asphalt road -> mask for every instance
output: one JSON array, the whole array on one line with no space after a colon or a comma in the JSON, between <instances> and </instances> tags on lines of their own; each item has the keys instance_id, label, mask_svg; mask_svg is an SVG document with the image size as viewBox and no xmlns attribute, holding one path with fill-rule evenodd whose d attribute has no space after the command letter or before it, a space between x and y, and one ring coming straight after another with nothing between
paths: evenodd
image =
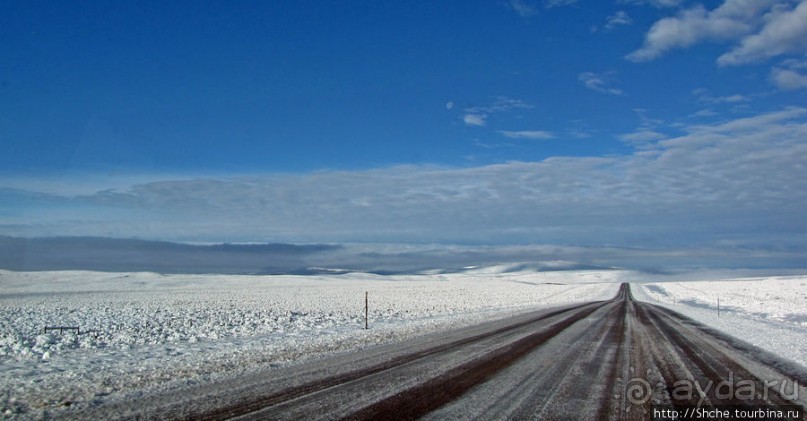
<instances>
[{"instance_id":1,"label":"asphalt road","mask_svg":"<svg viewBox=\"0 0 807 421\"><path fill-rule=\"evenodd\" d=\"M401 344L382 346L285 369L255 372L238 379L200 386L181 396L166 396L131 407L106 408L94 415L101 417L195 419L420 419L667 419L711 415L725 420L725 415L754 415L790 415L787 411L801 411L802 420L807 402L807 374L802 367L794 366L752 346L722 334L667 309L633 299L628 283L622 285L615 299L545 310L463 329L424 337Z\"/></svg>"}]
</instances>

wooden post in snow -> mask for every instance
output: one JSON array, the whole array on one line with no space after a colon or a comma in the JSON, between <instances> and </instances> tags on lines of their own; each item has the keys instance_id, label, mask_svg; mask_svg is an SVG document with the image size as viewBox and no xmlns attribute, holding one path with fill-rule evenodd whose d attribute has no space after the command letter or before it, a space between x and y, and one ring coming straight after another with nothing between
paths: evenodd
<instances>
[{"instance_id":1,"label":"wooden post in snow","mask_svg":"<svg viewBox=\"0 0 807 421\"><path fill-rule=\"evenodd\" d=\"M368 323L369 303L369 297L368 299L369 292L366 291L365 294L365 330L369 329Z\"/></svg>"},{"instance_id":2,"label":"wooden post in snow","mask_svg":"<svg viewBox=\"0 0 807 421\"><path fill-rule=\"evenodd\" d=\"M720 301L718 296L717 301L717 312L719 318L720 316Z\"/></svg>"}]
</instances>

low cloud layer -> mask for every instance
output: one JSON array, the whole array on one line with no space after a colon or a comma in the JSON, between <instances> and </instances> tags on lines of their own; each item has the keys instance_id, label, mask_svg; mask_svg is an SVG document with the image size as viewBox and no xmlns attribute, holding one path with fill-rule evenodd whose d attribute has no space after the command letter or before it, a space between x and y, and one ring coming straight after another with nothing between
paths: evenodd
<instances>
[{"instance_id":1,"label":"low cloud layer","mask_svg":"<svg viewBox=\"0 0 807 421\"><path fill-rule=\"evenodd\" d=\"M467 168L408 166L352 171L329 171L280 175L239 175L216 178L168 179L82 194L63 195L53 188L34 191L19 183L0 189L4 205L0 220L0 234L25 237L73 235L216 242L234 241L332 243L352 242L466 244L477 245L550 244L568 246L678 249L763 250L790 256L794 252L807 250L807 165L807 108L791 108L713 124L684 126L682 135L661 140L651 139L632 155L604 157L556 157L537 162L514 162Z\"/></svg>"}]
</instances>

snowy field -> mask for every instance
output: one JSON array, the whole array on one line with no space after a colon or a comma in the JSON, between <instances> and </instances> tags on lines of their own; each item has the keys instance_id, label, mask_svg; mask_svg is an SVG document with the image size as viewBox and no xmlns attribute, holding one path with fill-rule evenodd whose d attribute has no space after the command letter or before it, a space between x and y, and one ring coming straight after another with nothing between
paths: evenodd
<instances>
[{"instance_id":1,"label":"snowy field","mask_svg":"<svg viewBox=\"0 0 807 421\"><path fill-rule=\"evenodd\" d=\"M777 277L737 279L714 281L668 282L634 284L633 291L635 298L662 305L761 348L807 367L807 276ZM718 315L718 299L721 310Z\"/></svg>"},{"instance_id":2,"label":"snowy field","mask_svg":"<svg viewBox=\"0 0 807 421\"><path fill-rule=\"evenodd\" d=\"M35 419L56 415L70 407L84 407L181 390L185 386L267 367L298 363L330 353L338 353L500 318L537 308L613 298L621 281L635 281L643 276L633 272L604 271L511 272L512 267L490 267L453 274L379 276L362 273L320 276L163 275L148 273L50 272L0 272L0 417ZM665 306L807 367L807 275L715 281L633 283L634 297ZM364 329L364 292L369 293L369 330ZM71 330L42 332L46 326L80 327L80 333ZM716 314L719 297L721 312Z\"/></svg>"},{"instance_id":3,"label":"snowy field","mask_svg":"<svg viewBox=\"0 0 807 421\"><path fill-rule=\"evenodd\" d=\"M37 418L58 413L68 407L81 407L179 390L184 386L264 367L296 363L328 353L342 352L499 318L536 308L611 298L616 294L621 271L507 272L507 267L492 267L451 274L384 276L364 274L321 276L162 275L150 273L50 272L0 272L0 391L0 415L17 418ZM369 330L364 330L365 291L369 296ZM47 326L79 327L79 333L72 330L43 332Z\"/></svg>"}]
</instances>

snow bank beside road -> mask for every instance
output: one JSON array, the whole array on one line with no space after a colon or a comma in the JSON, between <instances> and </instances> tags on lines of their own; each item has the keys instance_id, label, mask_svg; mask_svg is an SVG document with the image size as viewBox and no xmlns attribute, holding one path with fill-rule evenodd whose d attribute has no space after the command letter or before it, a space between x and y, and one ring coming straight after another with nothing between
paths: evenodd
<instances>
[{"instance_id":1,"label":"snow bank beside road","mask_svg":"<svg viewBox=\"0 0 807 421\"><path fill-rule=\"evenodd\" d=\"M752 278L715 281L677 282L666 282L634 284L633 291L635 298L662 305L761 348L807 367L807 276L790 276L786 277ZM718 298L720 305L720 311L718 316Z\"/></svg>"},{"instance_id":2,"label":"snow bank beside road","mask_svg":"<svg viewBox=\"0 0 807 421\"><path fill-rule=\"evenodd\" d=\"M58 411L68 406L100 405L111 400L131 398L143 393L173 390L189 384L269 365L300 361L327 352L339 352L476 323L533 308L612 298L617 292L619 271L548 272L544 273L479 270L453 274L383 276L367 274L320 276L283 276L163 275L147 273L47 272L23 273L0 271L0 386L7 393L0 398L0 413L38 418L48 411ZM83 333L42 332L45 326L78 326ZM364 331L364 292L369 292L371 330Z\"/></svg>"}]
</instances>

